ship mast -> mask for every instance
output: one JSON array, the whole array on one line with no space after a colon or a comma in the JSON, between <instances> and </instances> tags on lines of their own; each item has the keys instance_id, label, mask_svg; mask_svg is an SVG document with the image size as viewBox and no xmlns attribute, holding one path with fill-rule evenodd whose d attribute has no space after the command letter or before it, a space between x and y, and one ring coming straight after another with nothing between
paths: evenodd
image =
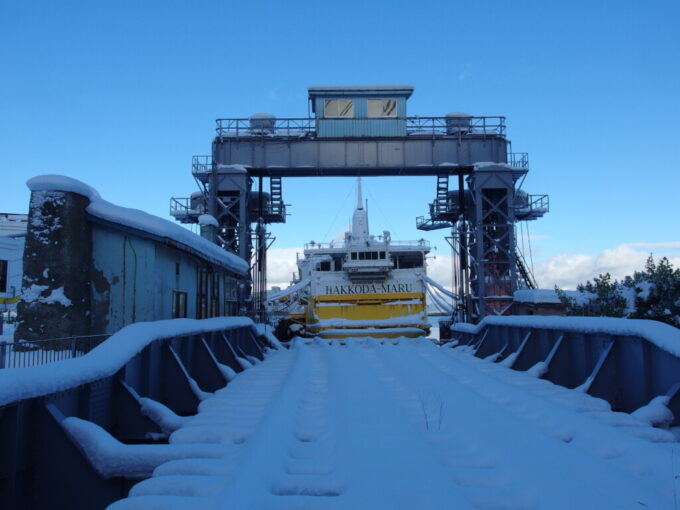
<instances>
[{"instance_id":1,"label":"ship mast","mask_svg":"<svg viewBox=\"0 0 680 510\"><path fill-rule=\"evenodd\" d=\"M357 207L354 212L352 220L352 227L351 236L354 241L368 241L369 239L368 215L363 206L361 178L357 176Z\"/></svg>"}]
</instances>

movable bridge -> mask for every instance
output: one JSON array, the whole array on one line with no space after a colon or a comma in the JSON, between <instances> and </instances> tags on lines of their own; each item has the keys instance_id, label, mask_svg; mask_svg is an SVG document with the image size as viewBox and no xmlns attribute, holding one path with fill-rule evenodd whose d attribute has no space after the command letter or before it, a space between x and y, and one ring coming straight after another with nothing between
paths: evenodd
<instances>
[{"instance_id":1,"label":"movable bridge","mask_svg":"<svg viewBox=\"0 0 680 510\"><path fill-rule=\"evenodd\" d=\"M430 339L382 339L324 340L297 338L285 348L248 318L182 319L129 325L83 357L30 368L0 370L0 509L237 509L446 508L495 510L556 509L673 509L676 502L680 464L676 425L680 416L680 335L676 329L656 322L619 319L531 317L493 317L476 326L454 326L454 340L442 345Z\"/></svg>"}]
</instances>

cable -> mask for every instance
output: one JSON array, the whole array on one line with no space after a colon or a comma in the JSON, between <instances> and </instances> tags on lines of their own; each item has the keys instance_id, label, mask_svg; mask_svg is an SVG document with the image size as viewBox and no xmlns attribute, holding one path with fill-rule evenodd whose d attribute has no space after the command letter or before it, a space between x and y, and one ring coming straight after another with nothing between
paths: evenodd
<instances>
[{"instance_id":1,"label":"cable","mask_svg":"<svg viewBox=\"0 0 680 510\"><path fill-rule=\"evenodd\" d=\"M349 197L353 190L354 189L350 187L340 207L337 211L335 217L329 227L327 231L324 235L322 239L325 241L326 239L333 227L345 205Z\"/></svg>"},{"instance_id":2,"label":"cable","mask_svg":"<svg viewBox=\"0 0 680 510\"><path fill-rule=\"evenodd\" d=\"M379 205L379 201L375 199L371 192L369 187L366 187L366 191L369 196L373 201L381 214L385 220L393 236L397 238L399 237L398 233L393 227L389 219L385 214Z\"/></svg>"}]
</instances>

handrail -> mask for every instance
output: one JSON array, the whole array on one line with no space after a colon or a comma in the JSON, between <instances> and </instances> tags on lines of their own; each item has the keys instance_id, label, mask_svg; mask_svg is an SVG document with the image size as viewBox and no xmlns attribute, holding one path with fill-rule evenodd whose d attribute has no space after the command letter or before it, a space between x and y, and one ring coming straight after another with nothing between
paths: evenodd
<instances>
[{"instance_id":1,"label":"handrail","mask_svg":"<svg viewBox=\"0 0 680 510\"><path fill-rule=\"evenodd\" d=\"M362 122L366 121L377 122L390 122L401 121L405 122L407 135L412 136L463 136L467 137L484 136L504 136L506 127L504 116L456 117L415 117L386 118L358 118L336 119L298 118L274 118L260 119L238 118L216 118L216 132L218 137L265 137L308 138L316 136L317 122L331 121L336 122Z\"/></svg>"}]
</instances>

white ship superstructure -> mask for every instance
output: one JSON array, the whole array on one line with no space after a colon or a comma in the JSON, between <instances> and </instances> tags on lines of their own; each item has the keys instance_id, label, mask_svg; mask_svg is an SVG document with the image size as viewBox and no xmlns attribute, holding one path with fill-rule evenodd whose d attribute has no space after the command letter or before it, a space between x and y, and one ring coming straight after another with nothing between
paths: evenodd
<instances>
[{"instance_id":1,"label":"white ship superstructure","mask_svg":"<svg viewBox=\"0 0 680 510\"><path fill-rule=\"evenodd\" d=\"M362 199L361 182L358 178L357 205L352 218L351 229L346 233L344 242L323 244L311 243L305 246L304 257L298 260L299 281L308 287L302 300L304 304L304 317L299 317L305 325L307 333L331 338L379 334L381 336L421 336L429 331L425 315L425 285L423 281L429 245L425 240L403 242L391 240L390 233L386 231L380 236L370 236L368 214Z\"/></svg>"}]
</instances>

